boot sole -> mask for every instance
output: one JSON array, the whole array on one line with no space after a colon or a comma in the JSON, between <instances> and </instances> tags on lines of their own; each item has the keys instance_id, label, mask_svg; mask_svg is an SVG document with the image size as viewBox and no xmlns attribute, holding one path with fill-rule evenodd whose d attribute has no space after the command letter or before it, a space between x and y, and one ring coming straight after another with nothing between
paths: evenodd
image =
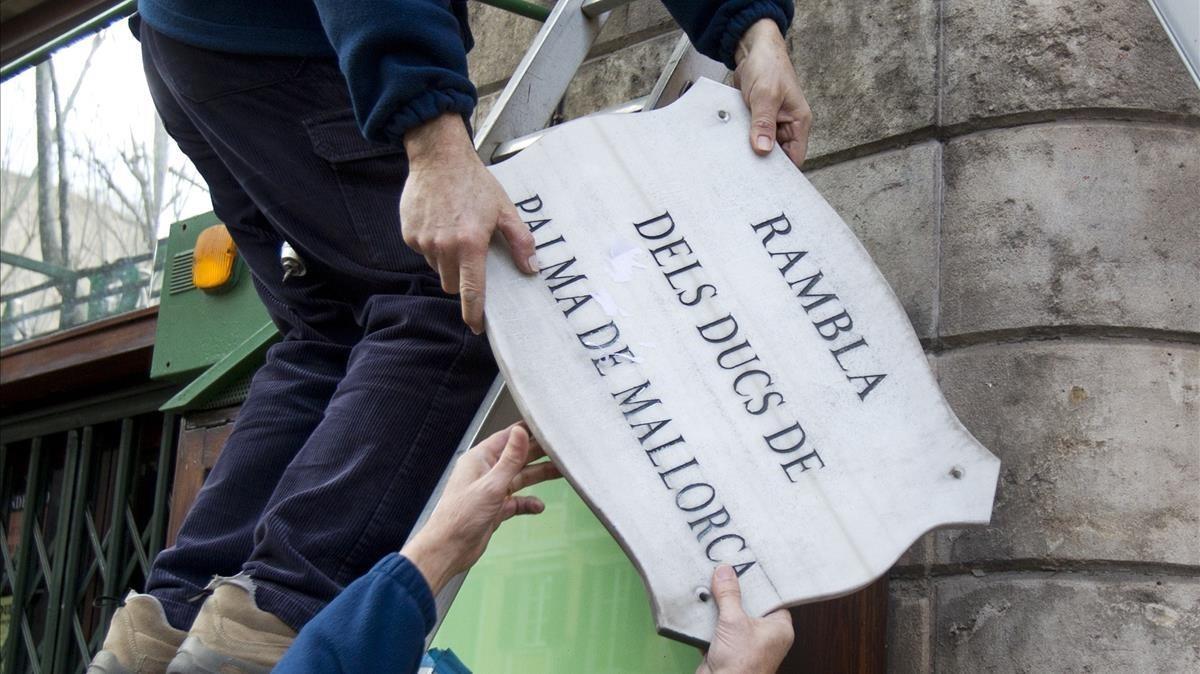
<instances>
[{"instance_id":1,"label":"boot sole","mask_svg":"<svg viewBox=\"0 0 1200 674\"><path fill-rule=\"evenodd\" d=\"M269 674L273 667L259 665L217 652L207 647L196 637L188 637L184 641L176 655L167 667L166 674Z\"/></svg>"},{"instance_id":2,"label":"boot sole","mask_svg":"<svg viewBox=\"0 0 1200 674\"><path fill-rule=\"evenodd\" d=\"M135 674L133 671L121 664L116 655L108 651L102 650L93 658L86 671L86 674Z\"/></svg>"}]
</instances>

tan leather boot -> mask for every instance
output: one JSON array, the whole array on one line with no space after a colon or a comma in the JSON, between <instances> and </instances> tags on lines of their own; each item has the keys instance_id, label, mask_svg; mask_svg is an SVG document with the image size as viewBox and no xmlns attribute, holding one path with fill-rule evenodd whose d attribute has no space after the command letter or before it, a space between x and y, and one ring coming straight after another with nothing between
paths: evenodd
<instances>
[{"instance_id":1,"label":"tan leather boot","mask_svg":"<svg viewBox=\"0 0 1200 674\"><path fill-rule=\"evenodd\" d=\"M124 603L114 614L101 650L92 661L87 670L88 674L163 674L187 634L170 626L160 603L152 596L131 591L125 599Z\"/></svg>"},{"instance_id":2,"label":"tan leather boot","mask_svg":"<svg viewBox=\"0 0 1200 674\"><path fill-rule=\"evenodd\" d=\"M167 674L267 674L281 658L296 636L296 632L274 615L258 608L253 597L254 585L247 576L237 576L230 578L219 578L209 585L212 594L205 600L197 617L174 658L167 669Z\"/></svg>"}]
</instances>

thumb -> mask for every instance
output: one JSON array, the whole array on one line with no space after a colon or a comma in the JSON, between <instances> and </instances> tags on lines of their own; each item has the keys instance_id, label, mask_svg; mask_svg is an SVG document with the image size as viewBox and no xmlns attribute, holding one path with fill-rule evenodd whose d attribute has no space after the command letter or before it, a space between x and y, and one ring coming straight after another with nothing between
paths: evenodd
<instances>
[{"instance_id":1,"label":"thumb","mask_svg":"<svg viewBox=\"0 0 1200 674\"><path fill-rule=\"evenodd\" d=\"M493 486L499 485L501 489L507 490L508 486L526 464L529 450L529 438L528 433L521 425L514 425L510 430L506 444L497 462L489 471L487 478Z\"/></svg>"},{"instance_id":2,"label":"thumb","mask_svg":"<svg viewBox=\"0 0 1200 674\"><path fill-rule=\"evenodd\" d=\"M766 155L773 149L776 139L777 119L782 99L773 95L752 93L748 101L751 112L750 142L755 152L760 155Z\"/></svg>"},{"instance_id":3,"label":"thumb","mask_svg":"<svg viewBox=\"0 0 1200 674\"><path fill-rule=\"evenodd\" d=\"M728 565L720 565L715 569L712 580L712 591L717 604L719 621L726 622L744 615L741 600L740 586L734 570Z\"/></svg>"}]
</instances>

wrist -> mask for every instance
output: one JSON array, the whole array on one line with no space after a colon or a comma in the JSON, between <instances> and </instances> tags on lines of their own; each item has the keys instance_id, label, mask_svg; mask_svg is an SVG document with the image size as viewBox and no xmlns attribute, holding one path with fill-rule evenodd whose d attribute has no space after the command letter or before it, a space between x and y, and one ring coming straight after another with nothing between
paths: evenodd
<instances>
[{"instance_id":1,"label":"wrist","mask_svg":"<svg viewBox=\"0 0 1200 674\"><path fill-rule=\"evenodd\" d=\"M474 148L462 118L457 113L447 112L407 131L404 136L403 142L410 165L433 161L443 161L460 158L465 155L475 156Z\"/></svg>"},{"instance_id":2,"label":"wrist","mask_svg":"<svg viewBox=\"0 0 1200 674\"><path fill-rule=\"evenodd\" d=\"M436 596L456 573L451 561L453 554L427 543L419 534L401 549L400 554L407 558L419 571L429 587L432 595Z\"/></svg>"},{"instance_id":3,"label":"wrist","mask_svg":"<svg viewBox=\"0 0 1200 674\"><path fill-rule=\"evenodd\" d=\"M762 18L749 26L742 35L735 50L734 59L736 64L740 64L751 51L761 45L768 44L774 44L783 45L783 36L776 21L770 18Z\"/></svg>"}]
</instances>

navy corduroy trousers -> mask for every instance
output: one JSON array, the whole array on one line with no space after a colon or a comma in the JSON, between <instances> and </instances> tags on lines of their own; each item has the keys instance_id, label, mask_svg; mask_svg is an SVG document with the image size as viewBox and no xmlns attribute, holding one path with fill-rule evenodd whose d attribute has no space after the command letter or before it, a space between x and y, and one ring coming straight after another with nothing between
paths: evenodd
<instances>
[{"instance_id":1,"label":"navy corduroy trousers","mask_svg":"<svg viewBox=\"0 0 1200 674\"><path fill-rule=\"evenodd\" d=\"M153 99L167 130L209 184L215 214L228 226L262 299L283 336L255 377L227 444L182 525L177 541L155 559L145 590L161 601L172 625L186 630L198 611L197 597L213 575L248 574L256 582L256 603L298 630L346 585L403 544L496 372L485 338L473 336L461 321L457 299L442 292L436 274L402 240L397 205L408 165L400 147L365 141L354 122L345 81L332 59L236 55L195 48L161 35L143 22L133 26L142 43L144 65ZM284 281L278 252L283 241L291 243L307 264L307 274Z\"/></svg>"}]
</instances>

